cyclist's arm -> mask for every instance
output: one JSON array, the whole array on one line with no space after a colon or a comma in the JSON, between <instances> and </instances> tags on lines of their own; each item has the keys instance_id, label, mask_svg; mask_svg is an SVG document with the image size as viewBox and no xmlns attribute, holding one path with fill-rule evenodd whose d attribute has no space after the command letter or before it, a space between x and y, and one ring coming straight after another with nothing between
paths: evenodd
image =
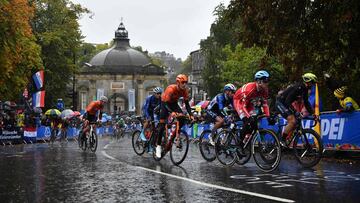
<instances>
[{"instance_id":1,"label":"cyclist's arm","mask_svg":"<svg viewBox=\"0 0 360 203\"><path fill-rule=\"evenodd\" d=\"M244 113L247 118L251 117L250 116L250 114L247 109L247 105L248 101L247 100L243 98L242 101L243 99L243 106L242 104L241 109Z\"/></svg>"},{"instance_id":2,"label":"cyclist's arm","mask_svg":"<svg viewBox=\"0 0 360 203\"><path fill-rule=\"evenodd\" d=\"M145 104L144 109L145 113L145 117L146 119L150 118L151 112L149 110L150 101L149 100L151 99L147 98Z\"/></svg>"},{"instance_id":3,"label":"cyclist's arm","mask_svg":"<svg viewBox=\"0 0 360 203\"><path fill-rule=\"evenodd\" d=\"M189 115L192 116L191 108L189 103L190 102L186 100L185 102L185 106Z\"/></svg>"},{"instance_id":4,"label":"cyclist's arm","mask_svg":"<svg viewBox=\"0 0 360 203\"><path fill-rule=\"evenodd\" d=\"M308 94L307 90L305 91L303 91L303 100L305 108L306 108L310 115L314 114L314 112L313 108L312 108L310 103L308 99Z\"/></svg>"},{"instance_id":5,"label":"cyclist's arm","mask_svg":"<svg viewBox=\"0 0 360 203\"><path fill-rule=\"evenodd\" d=\"M227 114L224 103L225 103L224 98L219 96L216 97L216 98L218 106L219 109L221 114L224 116L228 115Z\"/></svg>"},{"instance_id":6,"label":"cyclist's arm","mask_svg":"<svg viewBox=\"0 0 360 203\"><path fill-rule=\"evenodd\" d=\"M266 99L264 99L263 104L263 109L264 113L268 118L270 115L270 113L268 104L268 100Z\"/></svg>"}]
</instances>

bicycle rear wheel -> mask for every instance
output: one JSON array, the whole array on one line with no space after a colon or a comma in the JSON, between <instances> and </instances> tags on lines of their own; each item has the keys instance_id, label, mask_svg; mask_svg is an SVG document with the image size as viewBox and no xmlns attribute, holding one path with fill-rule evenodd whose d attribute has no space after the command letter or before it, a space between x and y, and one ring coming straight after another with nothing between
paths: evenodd
<instances>
[{"instance_id":1,"label":"bicycle rear wheel","mask_svg":"<svg viewBox=\"0 0 360 203\"><path fill-rule=\"evenodd\" d=\"M91 136L89 138L90 145L90 149L92 152L96 152L98 143L98 137L96 133L94 132L92 132Z\"/></svg>"},{"instance_id":2,"label":"bicycle rear wheel","mask_svg":"<svg viewBox=\"0 0 360 203\"><path fill-rule=\"evenodd\" d=\"M237 159L237 153L238 147L236 139L233 133L227 130L222 130L218 135L215 146L215 151L216 157L222 165L230 166L234 165L234 164Z\"/></svg>"},{"instance_id":3,"label":"bicycle rear wheel","mask_svg":"<svg viewBox=\"0 0 360 203\"><path fill-rule=\"evenodd\" d=\"M87 140L89 139L88 136L89 138L88 134L89 132L86 134L81 138L80 139L81 144L82 142L81 147L81 148L83 151L87 151L86 150L88 146L86 145L88 145L88 141Z\"/></svg>"},{"instance_id":4,"label":"bicycle rear wheel","mask_svg":"<svg viewBox=\"0 0 360 203\"><path fill-rule=\"evenodd\" d=\"M318 164L321 159L323 150L323 146L322 141L319 135L314 130L310 129L304 129L303 128L302 133L297 133L294 140L293 144L293 148L295 156L300 164L305 167L310 168Z\"/></svg>"},{"instance_id":5,"label":"bicycle rear wheel","mask_svg":"<svg viewBox=\"0 0 360 203\"><path fill-rule=\"evenodd\" d=\"M134 150L137 155L141 155L144 154L145 150L145 143L140 137L141 131L137 130L132 134L132 146Z\"/></svg>"},{"instance_id":6,"label":"bicycle rear wheel","mask_svg":"<svg viewBox=\"0 0 360 203\"><path fill-rule=\"evenodd\" d=\"M199 149L203 158L207 161L210 162L214 161L216 158L215 150L215 146L211 145L209 142L209 137L211 134L211 130L204 130L200 136L199 141Z\"/></svg>"},{"instance_id":7,"label":"bicycle rear wheel","mask_svg":"<svg viewBox=\"0 0 360 203\"><path fill-rule=\"evenodd\" d=\"M185 159L187 155L189 147L189 139L187 133L183 131L180 131L178 137L173 140L172 146L170 150L170 158L174 165L180 165Z\"/></svg>"},{"instance_id":8,"label":"bicycle rear wheel","mask_svg":"<svg viewBox=\"0 0 360 203\"><path fill-rule=\"evenodd\" d=\"M50 138L50 142L52 145L55 141L56 140L57 130L53 129L52 128Z\"/></svg>"},{"instance_id":9,"label":"bicycle rear wheel","mask_svg":"<svg viewBox=\"0 0 360 203\"><path fill-rule=\"evenodd\" d=\"M261 170L265 172L270 172L276 169L278 166L280 162L281 158L281 148L280 143L277 136L276 135L272 130L268 130L262 129L257 134L253 135L252 144L252 152L254 160L257 165L260 169Z\"/></svg>"}]
</instances>

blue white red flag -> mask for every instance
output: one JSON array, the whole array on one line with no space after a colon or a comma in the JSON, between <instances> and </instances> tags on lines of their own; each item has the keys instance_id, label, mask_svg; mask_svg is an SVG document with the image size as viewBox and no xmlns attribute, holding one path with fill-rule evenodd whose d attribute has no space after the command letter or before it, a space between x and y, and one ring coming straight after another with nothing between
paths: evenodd
<instances>
[{"instance_id":1,"label":"blue white red flag","mask_svg":"<svg viewBox=\"0 0 360 203\"><path fill-rule=\"evenodd\" d=\"M44 107L45 105L45 91L39 91L35 93L32 96L32 101L33 107Z\"/></svg>"},{"instance_id":2,"label":"blue white red flag","mask_svg":"<svg viewBox=\"0 0 360 203\"><path fill-rule=\"evenodd\" d=\"M44 85L44 72L45 71L41 70L37 72L32 76L32 77L36 86L37 90L40 90Z\"/></svg>"}]
</instances>

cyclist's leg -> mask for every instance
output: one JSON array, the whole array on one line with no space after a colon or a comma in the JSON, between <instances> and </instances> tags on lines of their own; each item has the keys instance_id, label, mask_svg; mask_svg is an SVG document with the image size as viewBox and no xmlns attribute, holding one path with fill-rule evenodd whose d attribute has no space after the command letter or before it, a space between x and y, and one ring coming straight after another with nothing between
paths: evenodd
<instances>
[{"instance_id":1,"label":"cyclist's leg","mask_svg":"<svg viewBox=\"0 0 360 203\"><path fill-rule=\"evenodd\" d=\"M285 106L281 101L277 100L276 101L275 106L276 108L282 116L283 118L287 119L287 125L286 125L282 134L282 139L284 140L289 136L291 135L296 126L296 120L294 114L294 112L290 109Z\"/></svg>"},{"instance_id":2,"label":"cyclist's leg","mask_svg":"<svg viewBox=\"0 0 360 203\"><path fill-rule=\"evenodd\" d=\"M158 132L157 141L156 151L156 155L159 159L161 156L161 151L162 135L164 134L165 128L166 123L165 123L167 118L169 114L169 113L166 107L165 108L165 104L161 103L160 110L159 122L158 127L159 130L156 132Z\"/></svg>"},{"instance_id":3,"label":"cyclist's leg","mask_svg":"<svg viewBox=\"0 0 360 203\"><path fill-rule=\"evenodd\" d=\"M146 118L146 120L144 122L142 130L140 136L141 140L146 141L145 134L144 135L145 129L147 129L150 122L150 119Z\"/></svg>"}]
</instances>

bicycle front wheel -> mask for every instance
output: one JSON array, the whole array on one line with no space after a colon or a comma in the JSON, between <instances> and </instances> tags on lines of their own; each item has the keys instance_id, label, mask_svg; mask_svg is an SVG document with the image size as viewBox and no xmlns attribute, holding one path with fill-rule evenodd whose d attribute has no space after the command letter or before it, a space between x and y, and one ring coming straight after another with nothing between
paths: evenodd
<instances>
[{"instance_id":1,"label":"bicycle front wheel","mask_svg":"<svg viewBox=\"0 0 360 203\"><path fill-rule=\"evenodd\" d=\"M258 134L253 135L252 143L252 152L254 160L257 165L260 169L261 170L265 172L270 172L276 169L278 166L280 162L281 158L281 148L279 140L275 133L271 130L260 129Z\"/></svg>"},{"instance_id":2,"label":"bicycle front wheel","mask_svg":"<svg viewBox=\"0 0 360 203\"><path fill-rule=\"evenodd\" d=\"M215 146L215 152L216 156L220 163L227 166L231 166L234 165L234 164L237 159L237 153L238 147L241 147L235 142L237 142L235 137L233 133L227 130L222 130L218 135Z\"/></svg>"},{"instance_id":3,"label":"bicycle front wheel","mask_svg":"<svg viewBox=\"0 0 360 203\"><path fill-rule=\"evenodd\" d=\"M142 131L137 130L133 133L132 138L132 146L136 154L142 156L140 155L144 154L145 150L145 142L143 141L142 140L140 136L141 132Z\"/></svg>"},{"instance_id":4,"label":"bicycle front wheel","mask_svg":"<svg viewBox=\"0 0 360 203\"><path fill-rule=\"evenodd\" d=\"M180 165L185 159L187 155L189 147L189 139L187 133L183 131L180 131L178 137L174 137L176 138L173 140L172 146L170 150L170 158L174 165Z\"/></svg>"},{"instance_id":5,"label":"bicycle front wheel","mask_svg":"<svg viewBox=\"0 0 360 203\"><path fill-rule=\"evenodd\" d=\"M204 130L200 136L199 141L199 149L202 156L206 161L211 162L215 160L216 158L215 150L215 146L211 145L209 142L209 137L211 134L211 130Z\"/></svg>"},{"instance_id":6,"label":"bicycle front wheel","mask_svg":"<svg viewBox=\"0 0 360 203\"><path fill-rule=\"evenodd\" d=\"M293 148L295 156L300 164L305 167L310 168L318 164L321 159L323 150L323 146L322 141L318 133L311 129L303 129L301 132L296 134L293 144Z\"/></svg>"},{"instance_id":7,"label":"bicycle front wheel","mask_svg":"<svg viewBox=\"0 0 360 203\"><path fill-rule=\"evenodd\" d=\"M96 152L98 143L98 137L96 133L94 132L93 131L90 137L89 136L90 141L89 139L90 143L90 149L92 152Z\"/></svg>"}]
</instances>

